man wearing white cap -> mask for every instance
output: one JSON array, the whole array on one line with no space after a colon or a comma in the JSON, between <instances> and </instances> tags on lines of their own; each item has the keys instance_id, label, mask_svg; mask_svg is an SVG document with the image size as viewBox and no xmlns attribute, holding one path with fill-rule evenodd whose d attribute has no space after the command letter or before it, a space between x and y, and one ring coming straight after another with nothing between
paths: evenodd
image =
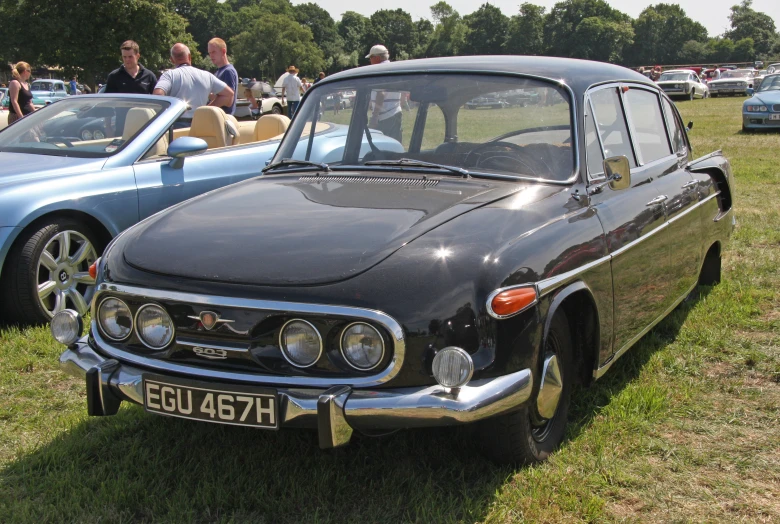
<instances>
[{"instance_id":1,"label":"man wearing white cap","mask_svg":"<svg viewBox=\"0 0 780 524\"><path fill-rule=\"evenodd\" d=\"M385 135L393 138L400 142L402 141L402 120L401 97L402 93L389 91L373 91L371 97L372 105L371 103L372 110L369 127L382 131ZM383 45L379 44L373 46L367 56L371 65L373 65L389 62L389 50Z\"/></svg>"}]
</instances>

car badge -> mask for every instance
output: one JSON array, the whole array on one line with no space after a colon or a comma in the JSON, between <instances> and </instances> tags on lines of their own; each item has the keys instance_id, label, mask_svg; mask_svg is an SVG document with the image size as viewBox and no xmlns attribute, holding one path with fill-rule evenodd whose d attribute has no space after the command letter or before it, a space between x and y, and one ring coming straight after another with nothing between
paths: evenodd
<instances>
[{"instance_id":1,"label":"car badge","mask_svg":"<svg viewBox=\"0 0 780 524\"><path fill-rule=\"evenodd\" d=\"M188 316L188 318L195 320L199 320L200 322L206 330L212 330L216 326L221 323L232 323L235 321L226 319L221 319L219 314L211 311L203 311L197 316Z\"/></svg>"}]
</instances>

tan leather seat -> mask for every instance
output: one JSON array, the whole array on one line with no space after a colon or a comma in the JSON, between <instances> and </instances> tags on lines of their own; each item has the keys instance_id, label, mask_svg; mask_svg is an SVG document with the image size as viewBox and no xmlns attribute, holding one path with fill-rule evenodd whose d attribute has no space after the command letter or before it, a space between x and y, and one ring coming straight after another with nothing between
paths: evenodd
<instances>
[{"instance_id":1,"label":"tan leather seat","mask_svg":"<svg viewBox=\"0 0 780 524\"><path fill-rule=\"evenodd\" d=\"M210 106L201 106L196 109L194 113L190 129L189 136L203 139L208 145L208 149L225 147L232 143L232 138L227 135L225 124L225 114L223 110L219 108Z\"/></svg>"},{"instance_id":2,"label":"tan leather seat","mask_svg":"<svg viewBox=\"0 0 780 524\"><path fill-rule=\"evenodd\" d=\"M154 111L150 108L131 108L128 112L126 116L122 137L123 140L128 140L131 138L151 120L155 117Z\"/></svg>"},{"instance_id":3,"label":"tan leather seat","mask_svg":"<svg viewBox=\"0 0 780 524\"><path fill-rule=\"evenodd\" d=\"M270 139L284 133L287 129L290 123L290 119L283 115L272 115L265 115L259 118L255 126L255 141L261 141Z\"/></svg>"}]
</instances>

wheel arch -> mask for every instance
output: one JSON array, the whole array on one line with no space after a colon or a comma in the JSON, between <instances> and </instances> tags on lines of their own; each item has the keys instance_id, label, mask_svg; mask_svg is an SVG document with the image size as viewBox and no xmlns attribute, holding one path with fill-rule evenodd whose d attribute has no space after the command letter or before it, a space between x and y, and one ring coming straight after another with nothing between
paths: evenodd
<instances>
[{"instance_id":1,"label":"wheel arch","mask_svg":"<svg viewBox=\"0 0 780 524\"><path fill-rule=\"evenodd\" d=\"M579 383L586 385L592 381L593 373L597 364L601 337L598 308L592 292L585 282L578 281L572 283L556 292L551 301L545 317L542 348L546 343L552 321L557 311L563 311L566 315L569 325L574 364L579 373L577 378Z\"/></svg>"}]
</instances>

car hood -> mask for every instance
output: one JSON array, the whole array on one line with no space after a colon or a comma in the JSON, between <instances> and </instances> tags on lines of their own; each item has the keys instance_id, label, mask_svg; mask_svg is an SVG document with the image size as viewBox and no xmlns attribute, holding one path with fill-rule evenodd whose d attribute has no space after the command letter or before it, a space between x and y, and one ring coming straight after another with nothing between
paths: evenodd
<instances>
[{"instance_id":1,"label":"car hood","mask_svg":"<svg viewBox=\"0 0 780 524\"><path fill-rule=\"evenodd\" d=\"M713 80L708 83L712 84L720 84L738 82L749 82L753 79L750 79L746 77L740 77L736 78L729 78L723 79Z\"/></svg>"},{"instance_id":2,"label":"car hood","mask_svg":"<svg viewBox=\"0 0 780 524\"><path fill-rule=\"evenodd\" d=\"M357 172L318 177L307 174L266 176L230 186L186 202L152 217L129 230L121 239L124 261L137 269L164 275L219 282L276 286L325 284L347 279L364 272L419 236L462 214L523 189L528 183L454 178L426 179L419 175L405 179Z\"/></svg>"},{"instance_id":3,"label":"car hood","mask_svg":"<svg viewBox=\"0 0 780 524\"><path fill-rule=\"evenodd\" d=\"M32 180L48 177L100 169L105 163L105 158L79 158L55 156L51 155L5 152L0 152L0 166L4 166L0 170L0 188Z\"/></svg>"},{"instance_id":4,"label":"car hood","mask_svg":"<svg viewBox=\"0 0 780 524\"><path fill-rule=\"evenodd\" d=\"M743 106L752 105L766 105L768 106L776 104L780 104L780 91L775 91L773 92L759 93L748 99L743 102Z\"/></svg>"},{"instance_id":5,"label":"car hood","mask_svg":"<svg viewBox=\"0 0 780 524\"><path fill-rule=\"evenodd\" d=\"M657 84L660 85L682 84L683 84L692 82L689 80L667 80L665 81L658 81Z\"/></svg>"}]
</instances>

